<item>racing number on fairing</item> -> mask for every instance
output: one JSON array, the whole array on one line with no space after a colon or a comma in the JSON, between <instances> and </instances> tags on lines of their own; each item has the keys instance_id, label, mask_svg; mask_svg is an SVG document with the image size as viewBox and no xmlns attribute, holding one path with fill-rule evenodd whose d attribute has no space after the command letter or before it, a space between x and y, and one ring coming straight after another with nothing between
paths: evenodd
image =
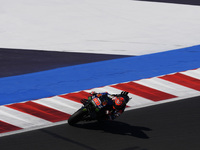
<instances>
[{"instance_id":1,"label":"racing number on fairing","mask_svg":"<svg viewBox=\"0 0 200 150\"><path fill-rule=\"evenodd\" d=\"M97 106L101 105L100 100L99 102L98 98L94 98L93 100Z\"/></svg>"}]
</instances>

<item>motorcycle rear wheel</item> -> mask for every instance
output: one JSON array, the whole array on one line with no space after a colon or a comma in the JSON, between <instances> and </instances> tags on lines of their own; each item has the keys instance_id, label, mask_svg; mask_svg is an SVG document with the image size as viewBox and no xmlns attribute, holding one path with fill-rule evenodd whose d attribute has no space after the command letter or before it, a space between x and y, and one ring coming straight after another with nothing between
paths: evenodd
<instances>
[{"instance_id":1,"label":"motorcycle rear wheel","mask_svg":"<svg viewBox=\"0 0 200 150\"><path fill-rule=\"evenodd\" d=\"M88 111L83 111L83 109L80 109L77 111L72 115L70 117L68 120L68 124L73 126L74 125L80 121L81 121L83 117L87 112Z\"/></svg>"}]
</instances>

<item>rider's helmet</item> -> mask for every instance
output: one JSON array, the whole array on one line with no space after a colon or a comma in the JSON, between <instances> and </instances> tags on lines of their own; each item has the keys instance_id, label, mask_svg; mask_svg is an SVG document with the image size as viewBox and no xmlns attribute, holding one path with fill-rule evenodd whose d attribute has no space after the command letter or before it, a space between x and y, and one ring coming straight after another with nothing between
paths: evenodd
<instances>
[{"instance_id":1,"label":"rider's helmet","mask_svg":"<svg viewBox=\"0 0 200 150\"><path fill-rule=\"evenodd\" d=\"M123 109L126 105L125 99L122 97L114 97L113 99L112 97L113 103L114 101L113 108L118 110Z\"/></svg>"}]
</instances>

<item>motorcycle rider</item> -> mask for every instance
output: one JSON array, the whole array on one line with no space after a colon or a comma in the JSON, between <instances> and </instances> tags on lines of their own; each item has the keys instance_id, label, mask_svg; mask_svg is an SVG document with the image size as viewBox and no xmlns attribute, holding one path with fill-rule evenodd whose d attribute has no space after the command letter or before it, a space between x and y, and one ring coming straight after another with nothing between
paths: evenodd
<instances>
[{"instance_id":1,"label":"motorcycle rider","mask_svg":"<svg viewBox=\"0 0 200 150\"><path fill-rule=\"evenodd\" d=\"M88 97L88 100L91 100L93 96L94 97L98 97L101 101L103 105L103 109L102 107L101 111L104 112L101 117L105 119L106 120L113 120L117 117L118 117L124 112L126 105L128 102L129 101L128 92L124 91L122 91L121 94L110 94L106 92L102 93L91 92L92 96ZM84 100L80 101L83 103L84 103Z\"/></svg>"}]
</instances>

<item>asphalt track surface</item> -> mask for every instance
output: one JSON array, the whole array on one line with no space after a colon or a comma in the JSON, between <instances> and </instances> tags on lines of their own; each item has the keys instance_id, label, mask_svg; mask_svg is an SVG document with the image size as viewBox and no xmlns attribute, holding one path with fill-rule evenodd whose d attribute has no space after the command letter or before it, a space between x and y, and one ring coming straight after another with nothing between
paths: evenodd
<instances>
[{"instance_id":1,"label":"asphalt track surface","mask_svg":"<svg viewBox=\"0 0 200 150\"><path fill-rule=\"evenodd\" d=\"M118 55L98 54L81 53L69 52L56 52L52 51L34 50L9 49L7 48L0 48L0 77L3 77L12 76L30 73L36 72L53 69L63 67L94 62L120 58L127 57L129 56L124 55Z\"/></svg>"},{"instance_id":2,"label":"asphalt track surface","mask_svg":"<svg viewBox=\"0 0 200 150\"><path fill-rule=\"evenodd\" d=\"M123 114L120 118L112 122L106 122L102 124L99 124L95 122L90 122L86 124L78 124L75 128L66 124L56 126L33 131L7 136L0 138L0 146L1 150L44 150L49 149L47 150L85 149L92 150L99 149L135 150L189 150L199 150L200 146L199 140L200 130L199 128L200 124L200 104L199 97L187 99L178 101L149 107L128 111ZM49 52L37 51L28 51L22 50L4 51L2 48L0 52L1 56L0 68L8 68L2 71L1 76L7 76L51 69L59 67L104 60L105 58L110 59L125 57L125 56L104 55L92 54L93 60L86 54L72 53ZM72 58L72 55L77 57ZM70 62L66 59L71 59ZM15 61L20 63L14 63ZM72 60L75 62L71 63Z\"/></svg>"},{"instance_id":3,"label":"asphalt track surface","mask_svg":"<svg viewBox=\"0 0 200 150\"><path fill-rule=\"evenodd\" d=\"M125 112L122 116L115 121L111 122L106 122L103 124L99 124L95 122L91 122L86 124L79 124L75 127L70 126L67 124L60 125L52 127L19 134L3 137L0 139L0 146L2 150L52 150L77 150L81 149L82 150L109 150L113 149L118 150L199 150L200 146L199 139L200 132L199 128L200 124L199 117L200 119L200 104L199 97L192 98L169 103L148 107Z\"/></svg>"}]
</instances>

